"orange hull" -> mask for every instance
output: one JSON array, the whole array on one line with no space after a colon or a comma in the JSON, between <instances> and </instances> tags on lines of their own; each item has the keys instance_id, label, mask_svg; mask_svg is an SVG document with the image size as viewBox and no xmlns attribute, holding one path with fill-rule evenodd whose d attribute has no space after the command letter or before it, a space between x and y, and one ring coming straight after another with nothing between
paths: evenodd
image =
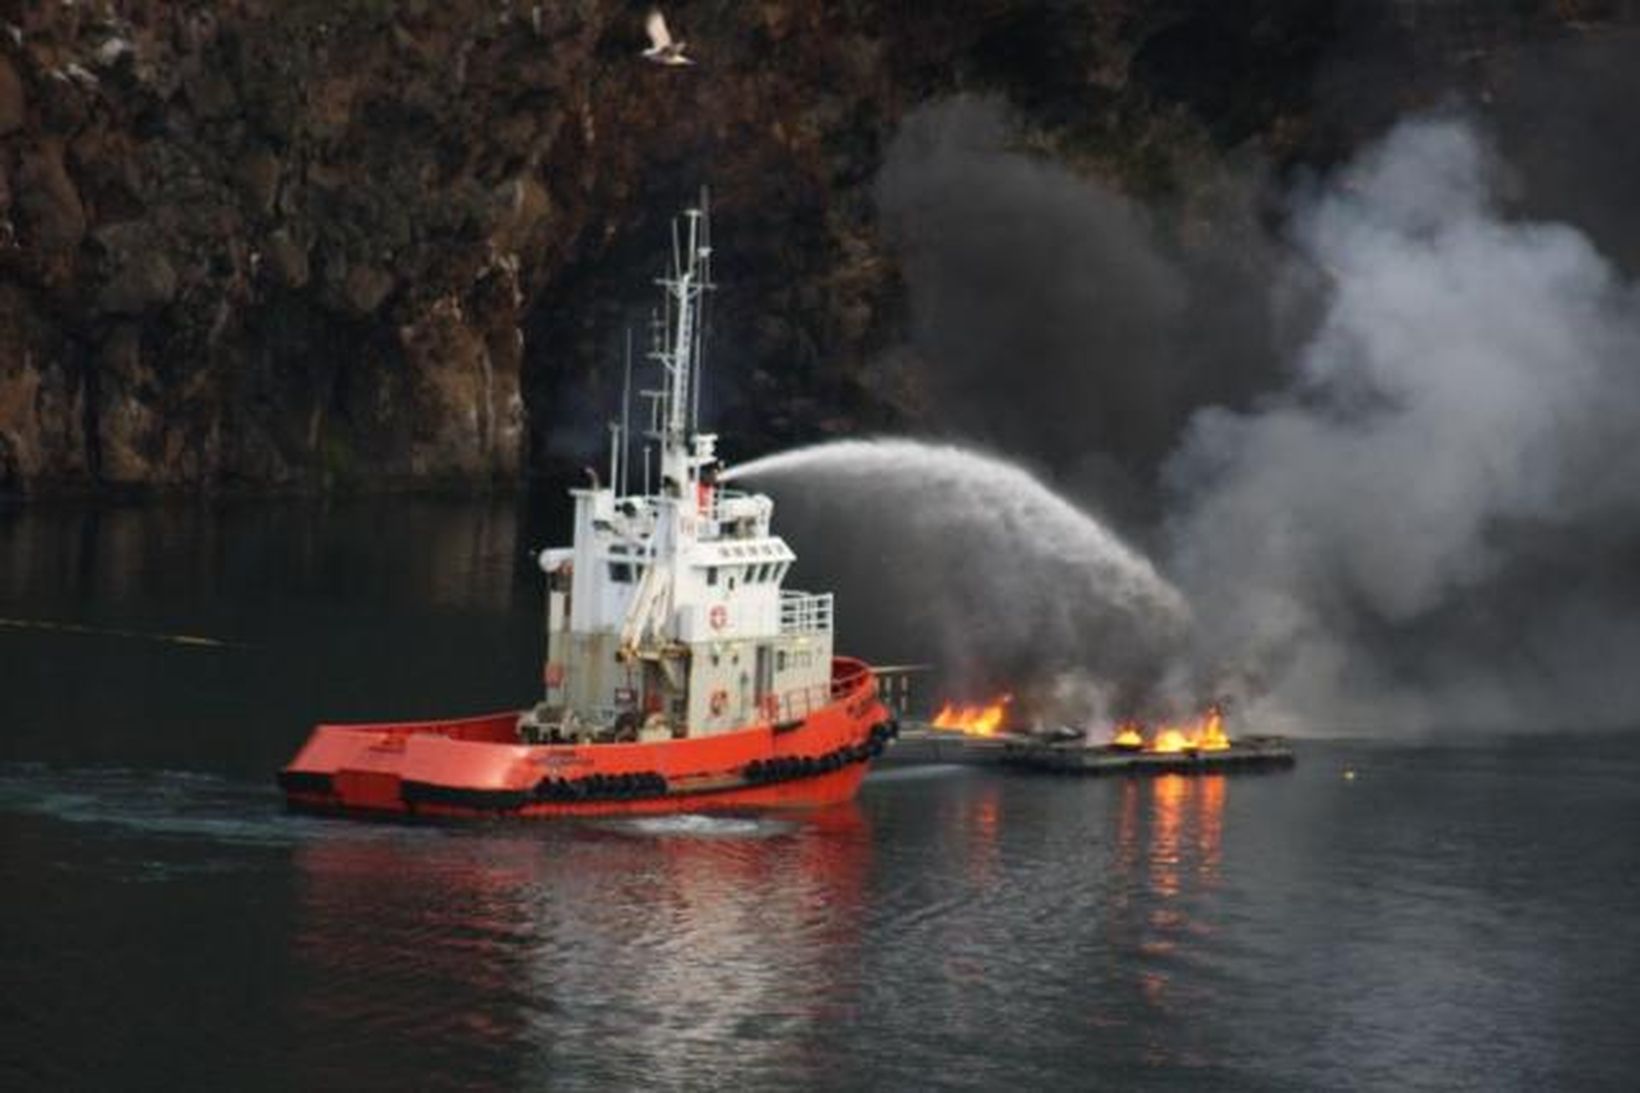
<instances>
[{"instance_id":1,"label":"orange hull","mask_svg":"<svg viewBox=\"0 0 1640 1093\"><path fill-rule=\"evenodd\" d=\"M455 818L506 815L532 818L824 806L852 798L870 762L894 731L887 708L879 701L874 675L861 663L840 658L834 663L832 702L797 721L760 724L713 736L648 743L523 744L516 737L517 711L449 721L318 726L279 779L290 806L328 812Z\"/></svg>"}]
</instances>

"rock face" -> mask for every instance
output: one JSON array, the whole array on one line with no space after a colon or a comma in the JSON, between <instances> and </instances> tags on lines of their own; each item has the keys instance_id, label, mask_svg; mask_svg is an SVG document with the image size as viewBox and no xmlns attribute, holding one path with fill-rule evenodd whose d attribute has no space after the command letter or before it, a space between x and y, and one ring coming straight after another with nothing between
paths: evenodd
<instances>
[{"instance_id":1,"label":"rock face","mask_svg":"<svg viewBox=\"0 0 1640 1093\"><path fill-rule=\"evenodd\" d=\"M595 12L561 11L526 23L490 5L268 3L222 9L156 3L128 17L114 5L41 5L0 36L0 440L0 487L47 489L60 486L286 487L517 475L522 449L520 328L529 302L518 271L549 285L557 236L542 189L567 91L586 80L600 26Z\"/></svg>"},{"instance_id":2,"label":"rock face","mask_svg":"<svg viewBox=\"0 0 1640 1093\"><path fill-rule=\"evenodd\" d=\"M916 411L910 399L879 385L870 364L894 338L899 276L874 224L870 190L884 143L904 110L934 95L987 88L1007 93L1052 141L1078 134L1092 166L1136 187L1168 168L1168 155L1130 156L1147 134L1186 132L1185 143L1286 142L1327 42L1319 2L1269 3L1239 22L1223 0L1102 0L1086 5L956 4L912 14L896 3L675 4L667 13L701 64L680 70L642 63L642 8L607 0L536 3L525 0L249 0L217 6L162 1L27 5L0 28L0 492L123 487L293 489L515 478L530 463L579 453L601 430L586 416L610 390L617 334L658 262L666 217L701 184L711 184L723 256L713 395L719 415L758 446L889 424ZM1277 74L1243 94L1241 75L1274 67Z\"/></svg>"}]
</instances>

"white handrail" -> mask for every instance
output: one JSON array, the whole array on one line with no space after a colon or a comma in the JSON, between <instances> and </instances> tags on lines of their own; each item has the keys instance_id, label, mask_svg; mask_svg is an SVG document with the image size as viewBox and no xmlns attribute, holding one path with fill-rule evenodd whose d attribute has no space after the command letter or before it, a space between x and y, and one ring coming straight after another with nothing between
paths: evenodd
<instances>
[{"instance_id":1,"label":"white handrail","mask_svg":"<svg viewBox=\"0 0 1640 1093\"><path fill-rule=\"evenodd\" d=\"M865 671L857 673L781 693L775 696L775 710L771 720L778 721L791 721L800 720L843 698L865 682L874 692L876 688L875 678Z\"/></svg>"},{"instance_id":2,"label":"white handrail","mask_svg":"<svg viewBox=\"0 0 1640 1093\"><path fill-rule=\"evenodd\" d=\"M784 634L795 633L814 634L832 632L834 621L834 597L832 593L817 594L795 591L782 591L780 598L780 632Z\"/></svg>"}]
</instances>

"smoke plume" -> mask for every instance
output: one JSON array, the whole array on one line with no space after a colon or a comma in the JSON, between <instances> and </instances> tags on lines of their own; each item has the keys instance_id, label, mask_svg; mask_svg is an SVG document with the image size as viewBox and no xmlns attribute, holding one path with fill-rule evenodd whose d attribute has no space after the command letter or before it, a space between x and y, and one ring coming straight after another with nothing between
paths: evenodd
<instances>
[{"instance_id":1,"label":"smoke plume","mask_svg":"<svg viewBox=\"0 0 1640 1093\"><path fill-rule=\"evenodd\" d=\"M1627 682L1639 617L1608 552L1640 526L1634 444L1640 421L1640 316L1634 293L1583 235L1563 225L1506 220L1495 199L1502 168L1473 126L1453 117L1405 122L1345 170L1295 217L1295 248L1331 282L1323 322L1298 357L1291 384L1248 413L1206 408L1195 415L1167 472L1178 505L1171 526L1171 568L1197 608L1200 657L1230 673L1265 709L1315 727L1623 721L1640 712L1640 690Z\"/></svg>"},{"instance_id":2,"label":"smoke plume","mask_svg":"<svg viewBox=\"0 0 1640 1093\"><path fill-rule=\"evenodd\" d=\"M932 398L929 417L940 427L998 450L1020 452L1089 484L1105 508L1147 516L1146 486L1194 408L1208 402L1237 405L1273 381L1283 329L1269 303L1269 288L1278 270L1277 255L1253 214L1260 178L1226 174L1223 194L1184 223L1178 210L1146 207L1024 146L997 99L958 97L913 112L891 144L875 189L882 222L904 268L910 301L909 351L926 364Z\"/></svg>"},{"instance_id":3,"label":"smoke plume","mask_svg":"<svg viewBox=\"0 0 1640 1093\"><path fill-rule=\"evenodd\" d=\"M1207 230L1181 234L1170 210L1146 209L1052 161L1020 151L997 104L963 99L915 115L891 148L878 189L884 222L906 268L912 312L910 347L929 371L937 408L963 434L1046 465L1090 509L1153 515L1137 538L1156 544L1160 567L1185 593L1195 620L1190 652L1171 664L1171 697L1187 701L1225 693L1241 700L1244 722L1308 732L1613 724L1640 720L1640 581L1640 506L1634 438L1640 435L1640 307L1635 288L1578 229L1522 216L1502 201L1512 174L1476 121L1454 113L1407 120L1332 176L1286 195L1281 229L1259 230L1254 185L1231 199ZM1101 668L1087 682L1102 694L1121 683ZM1062 688L1065 664L1043 669Z\"/></svg>"}]
</instances>

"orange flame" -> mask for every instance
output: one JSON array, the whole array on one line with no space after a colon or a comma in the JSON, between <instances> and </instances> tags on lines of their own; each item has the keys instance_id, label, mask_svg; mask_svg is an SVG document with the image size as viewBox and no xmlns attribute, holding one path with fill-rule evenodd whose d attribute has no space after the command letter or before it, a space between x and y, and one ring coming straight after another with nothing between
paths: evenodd
<instances>
[{"instance_id":1,"label":"orange flame","mask_svg":"<svg viewBox=\"0 0 1640 1093\"><path fill-rule=\"evenodd\" d=\"M1191 739L1183 732L1176 728L1165 728L1158 731L1152 739L1149 750L1159 754L1170 754L1182 752L1193 745Z\"/></svg>"},{"instance_id":2,"label":"orange flame","mask_svg":"<svg viewBox=\"0 0 1640 1093\"><path fill-rule=\"evenodd\" d=\"M1230 742L1224 730L1222 712L1218 705L1210 707L1202 722L1202 727L1196 744L1199 751L1221 751L1229 748Z\"/></svg>"},{"instance_id":3,"label":"orange flame","mask_svg":"<svg viewBox=\"0 0 1640 1093\"><path fill-rule=\"evenodd\" d=\"M991 736L997 733L1005 720L1007 708L1012 701L1012 694L1005 694L991 703L982 705L958 705L948 702L942 705L932 722L934 728L960 731L971 735Z\"/></svg>"},{"instance_id":4,"label":"orange flame","mask_svg":"<svg viewBox=\"0 0 1640 1093\"><path fill-rule=\"evenodd\" d=\"M1157 725L1147 742L1143 734L1143 726L1135 722L1125 722L1117 726L1112 746L1141 749L1154 754L1177 754L1187 751L1222 751L1230 748L1230 741L1224 729L1222 709L1213 704L1198 721Z\"/></svg>"}]
</instances>

